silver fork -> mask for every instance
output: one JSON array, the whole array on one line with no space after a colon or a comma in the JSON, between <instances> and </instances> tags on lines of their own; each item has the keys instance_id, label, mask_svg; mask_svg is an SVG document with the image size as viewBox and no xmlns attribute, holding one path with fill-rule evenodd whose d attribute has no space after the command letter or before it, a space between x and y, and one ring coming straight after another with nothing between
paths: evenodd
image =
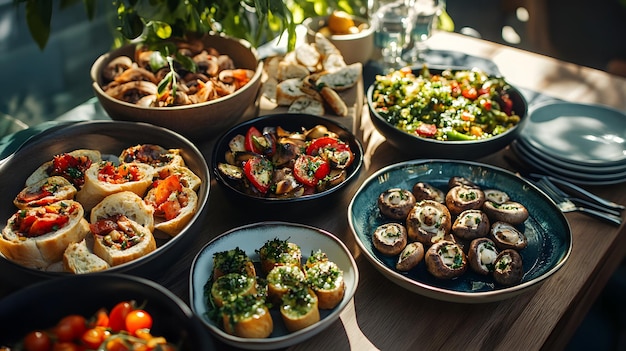
<instances>
[{"instance_id":1,"label":"silver fork","mask_svg":"<svg viewBox=\"0 0 626 351\"><path fill-rule=\"evenodd\" d=\"M555 193L579 206L582 206L609 213L619 217L621 216L621 211L617 209L613 206L605 205L603 203L587 201L587 200L569 195L560 188L553 183L548 177L539 177L539 182L544 185Z\"/></svg>"},{"instance_id":2,"label":"silver fork","mask_svg":"<svg viewBox=\"0 0 626 351\"><path fill-rule=\"evenodd\" d=\"M562 212L582 212L615 225L621 225L622 221L622 218L616 215L607 212L580 206L577 205L569 199L554 191L551 187L546 184L545 180L540 179L534 183L535 185L545 192L548 196L557 206Z\"/></svg>"}]
</instances>

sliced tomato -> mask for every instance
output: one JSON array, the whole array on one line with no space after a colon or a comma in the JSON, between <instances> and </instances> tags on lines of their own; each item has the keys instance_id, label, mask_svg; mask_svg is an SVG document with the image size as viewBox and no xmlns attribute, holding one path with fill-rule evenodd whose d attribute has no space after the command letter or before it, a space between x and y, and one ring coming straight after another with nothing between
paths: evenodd
<instances>
[{"instance_id":1,"label":"sliced tomato","mask_svg":"<svg viewBox=\"0 0 626 351\"><path fill-rule=\"evenodd\" d=\"M337 138L328 136L328 137L317 138L309 144L306 150L306 154L314 156L320 156L330 163L333 168L338 168L342 169L348 167L353 162L355 157L348 144Z\"/></svg>"},{"instance_id":2,"label":"sliced tomato","mask_svg":"<svg viewBox=\"0 0 626 351\"><path fill-rule=\"evenodd\" d=\"M155 192L155 201L157 205L159 205L167 201L170 196L172 192L182 192L183 188L178 175L171 175L160 181L157 184Z\"/></svg>"},{"instance_id":3,"label":"sliced tomato","mask_svg":"<svg viewBox=\"0 0 626 351\"><path fill-rule=\"evenodd\" d=\"M30 226L27 233L29 237L41 236L42 235L59 229L66 225L69 221L69 217L65 215L61 215L52 213L47 213L40 217L35 219Z\"/></svg>"},{"instance_id":4,"label":"sliced tomato","mask_svg":"<svg viewBox=\"0 0 626 351\"><path fill-rule=\"evenodd\" d=\"M437 129L436 125L432 124L423 123L418 126L418 127L415 132L417 134L420 136L427 137L432 137L436 134L437 130Z\"/></svg>"},{"instance_id":5,"label":"sliced tomato","mask_svg":"<svg viewBox=\"0 0 626 351\"><path fill-rule=\"evenodd\" d=\"M244 173L246 177L257 190L263 194L267 193L271 184L273 173L273 165L269 159L261 156L256 156L248 159L244 164Z\"/></svg>"},{"instance_id":6,"label":"sliced tomato","mask_svg":"<svg viewBox=\"0 0 626 351\"><path fill-rule=\"evenodd\" d=\"M320 156L305 155L303 154L297 158L294 164L294 176L297 181L307 186L315 186L318 182L320 180L324 179L330 172L330 164Z\"/></svg>"},{"instance_id":7,"label":"sliced tomato","mask_svg":"<svg viewBox=\"0 0 626 351\"><path fill-rule=\"evenodd\" d=\"M464 97L471 100L475 100L478 96L478 92L476 88L472 87L468 87L470 88L466 88L462 89L462 92L461 92Z\"/></svg>"}]
</instances>

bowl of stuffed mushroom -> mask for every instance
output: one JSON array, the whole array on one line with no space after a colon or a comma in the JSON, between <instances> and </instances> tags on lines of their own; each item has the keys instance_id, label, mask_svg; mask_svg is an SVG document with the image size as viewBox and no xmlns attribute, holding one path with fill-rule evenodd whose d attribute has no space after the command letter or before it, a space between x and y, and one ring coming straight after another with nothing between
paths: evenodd
<instances>
[{"instance_id":1,"label":"bowl of stuffed mushroom","mask_svg":"<svg viewBox=\"0 0 626 351\"><path fill-rule=\"evenodd\" d=\"M436 157L440 158L474 160L498 151L505 147L518 136L525 122L527 113L527 103L523 95L502 77L492 75L476 69L447 69L423 67L419 69L412 69L407 67L384 75L378 75L367 91L367 101L372 123L389 143L403 152L414 157Z\"/></svg>"},{"instance_id":2,"label":"bowl of stuffed mushroom","mask_svg":"<svg viewBox=\"0 0 626 351\"><path fill-rule=\"evenodd\" d=\"M413 160L387 166L371 175L356 192L348 208L349 226L358 244L369 261L391 281L413 292L441 300L468 303L479 303L508 299L541 283L562 267L569 257L572 247L572 238L568 222L558 208L535 186L509 171L485 164L468 161L438 160Z\"/></svg>"}]
</instances>

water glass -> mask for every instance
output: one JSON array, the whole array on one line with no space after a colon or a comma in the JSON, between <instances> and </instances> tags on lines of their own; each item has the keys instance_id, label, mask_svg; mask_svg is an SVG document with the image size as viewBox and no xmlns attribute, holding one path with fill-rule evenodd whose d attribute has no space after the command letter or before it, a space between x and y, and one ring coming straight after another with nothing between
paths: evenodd
<instances>
[{"instance_id":1,"label":"water glass","mask_svg":"<svg viewBox=\"0 0 626 351\"><path fill-rule=\"evenodd\" d=\"M400 68L406 64L402 59L402 54L410 40L409 35L409 8L406 0L397 0L387 1L379 0L372 9L371 23L374 30L374 46L379 52L382 58L383 69L388 70Z\"/></svg>"},{"instance_id":2,"label":"water glass","mask_svg":"<svg viewBox=\"0 0 626 351\"><path fill-rule=\"evenodd\" d=\"M409 41L405 47L405 52L402 56L406 62L413 64L424 61L423 56L424 52L427 48L426 41L431 37L435 19L438 15L440 11L440 1L436 0L407 0L408 12L408 23L410 36Z\"/></svg>"}]
</instances>

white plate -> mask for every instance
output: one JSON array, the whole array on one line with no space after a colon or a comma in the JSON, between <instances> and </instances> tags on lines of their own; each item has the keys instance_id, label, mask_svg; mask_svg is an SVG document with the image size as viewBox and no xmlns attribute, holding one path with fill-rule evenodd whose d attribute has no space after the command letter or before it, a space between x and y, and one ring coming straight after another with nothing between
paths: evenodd
<instances>
[{"instance_id":1,"label":"white plate","mask_svg":"<svg viewBox=\"0 0 626 351\"><path fill-rule=\"evenodd\" d=\"M622 164L626 163L626 115L620 111L599 105L591 105L562 102L551 102L536 107L530 112L529 117L521 133L521 137L536 149L555 158L584 165L603 165Z\"/></svg>"},{"instance_id":2,"label":"white plate","mask_svg":"<svg viewBox=\"0 0 626 351\"><path fill-rule=\"evenodd\" d=\"M317 334L338 319L341 312L352 298L358 285L359 274L355 261L346 246L336 237L332 234L323 230L304 225L280 222L261 222L232 229L214 239L202 248L193 261L190 272L190 301L191 307L213 334L217 338L227 344L237 347L248 349L263 350L284 348L301 342ZM237 337L226 333L213 321L206 316L208 311L204 296L204 286L210 278L213 267L213 257L215 253L231 250L237 247L245 251L253 261L258 262L260 256L254 251L261 248L267 241L276 238L283 240L288 240L300 246L304 262L311 252L319 249L326 253L330 260L336 263L343 272L346 286L344 297L338 306L331 310L320 310L321 321L315 324L293 333L288 333L281 320L279 312L274 308L271 312L274 322L274 330L268 338L263 339L259 338L249 339Z\"/></svg>"},{"instance_id":3,"label":"white plate","mask_svg":"<svg viewBox=\"0 0 626 351\"><path fill-rule=\"evenodd\" d=\"M522 144L513 141L510 145L512 151L525 162L534 167L541 172L570 182L582 185L608 185L621 183L626 181L626 173L620 173L610 176L601 176L579 172L569 171L563 168L556 167L539 159L535 156L527 151Z\"/></svg>"}]
</instances>

